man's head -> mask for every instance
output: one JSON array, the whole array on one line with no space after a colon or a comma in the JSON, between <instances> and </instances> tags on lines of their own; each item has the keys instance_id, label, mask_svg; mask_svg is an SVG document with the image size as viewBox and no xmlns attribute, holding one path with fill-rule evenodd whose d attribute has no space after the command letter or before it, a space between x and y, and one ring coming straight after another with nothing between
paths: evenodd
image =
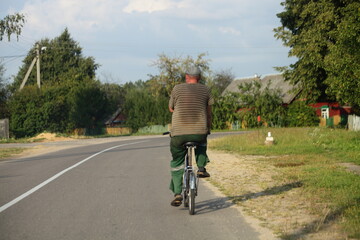
<instances>
[{"instance_id":1,"label":"man's head","mask_svg":"<svg viewBox=\"0 0 360 240\"><path fill-rule=\"evenodd\" d=\"M188 83L192 83L196 82L196 83L200 80L201 76L201 72L200 68L194 65L189 67L188 67L186 71L186 82Z\"/></svg>"}]
</instances>

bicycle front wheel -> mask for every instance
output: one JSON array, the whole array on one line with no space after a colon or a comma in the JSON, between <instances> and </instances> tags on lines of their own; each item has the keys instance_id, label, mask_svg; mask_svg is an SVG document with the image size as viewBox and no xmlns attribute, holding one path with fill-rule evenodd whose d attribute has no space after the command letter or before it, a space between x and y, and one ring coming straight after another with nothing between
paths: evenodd
<instances>
[{"instance_id":1,"label":"bicycle front wheel","mask_svg":"<svg viewBox=\"0 0 360 240\"><path fill-rule=\"evenodd\" d=\"M188 200L189 204L189 213L190 215L194 215L195 213L195 189L190 189L189 192Z\"/></svg>"}]
</instances>

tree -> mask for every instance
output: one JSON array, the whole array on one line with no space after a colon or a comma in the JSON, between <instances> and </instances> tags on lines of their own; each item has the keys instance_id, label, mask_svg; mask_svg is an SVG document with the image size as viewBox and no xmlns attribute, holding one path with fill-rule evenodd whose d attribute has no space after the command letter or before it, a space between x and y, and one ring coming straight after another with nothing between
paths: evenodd
<instances>
[{"instance_id":1,"label":"tree","mask_svg":"<svg viewBox=\"0 0 360 240\"><path fill-rule=\"evenodd\" d=\"M270 126L284 126L285 118L285 112L282 104L281 91L278 89L270 89L271 81L264 88L260 82L255 80L254 81L247 83L240 84L239 87L240 92L238 94L239 101L241 109L239 119L248 127L255 127L260 125L264 123ZM258 123L258 115L261 119L261 123Z\"/></svg>"},{"instance_id":2,"label":"tree","mask_svg":"<svg viewBox=\"0 0 360 240\"><path fill-rule=\"evenodd\" d=\"M23 91L14 93L8 103L11 115L10 120L10 128L11 132L14 136L19 137L31 136L44 131L44 127L43 114L41 113L42 99L41 93L39 89L35 86L29 86L25 88L24 87Z\"/></svg>"},{"instance_id":3,"label":"tree","mask_svg":"<svg viewBox=\"0 0 360 240\"><path fill-rule=\"evenodd\" d=\"M100 84L95 82L93 83L81 84L71 89L68 100L69 112L69 124L68 129L83 128L95 128L103 124L103 119L108 115L107 106L107 99L105 94L98 85Z\"/></svg>"},{"instance_id":4,"label":"tree","mask_svg":"<svg viewBox=\"0 0 360 240\"><path fill-rule=\"evenodd\" d=\"M170 57L164 54L160 54L158 59L152 64L159 69L159 74L154 76L150 74L150 79L148 84L150 85L151 92L157 96L162 95L170 96L171 92L175 85L179 84L184 82L186 69L192 64L197 65L201 69L202 73L202 82L206 83L209 78L210 74L210 68L208 59L204 59L206 55L205 53L200 53L195 60L190 56L184 57L186 58L176 56L174 57Z\"/></svg>"},{"instance_id":5,"label":"tree","mask_svg":"<svg viewBox=\"0 0 360 240\"><path fill-rule=\"evenodd\" d=\"M216 98L220 96L229 84L233 81L235 77L233 73L232 73L230 69L226 70L221 70L215 73L212 79L208 85L212 90L212 96Z\"/></svg>"},{"instance_id":6,"label":"tree","mask_svg":"<svg viewBox=\"0 0 360 240\"><path fill-rule=\"evenodd\" d=\"M168 97L163 95L157 96L153 96L147 82L137 81L138 82L125 84L124 88L126 89L125 101L124 106L124 111L127 119L125 123L135 131L142 127L153 125L164 125L170 122L170 113L168 109Z\"/></svg>"},{"instance_id":7,"label":"tree","mask_svg":"<svg viewBox=\"0 0 360 240\"><path fill-rule=\"evenodd\" d=\"M0 63L0 119L9 117L8 116L8 111L6 103L9 96L8 89L6 84L6 80L4 76L5 70L5 69L4 65Z\"/></svg>"},{"instance_id":8,"label":"tree","mask_svg":"<svg viewBox=\"0 0 360 240\"><path fill-rule=\"evenodd\" d=\"M115 112L117 109L124 106L125 98L125 93L126 95L125 89L123 86L113 83L104 83L106 84L101 84L100 88L105 94L108 101L108 111L111 113Z\"/></svg>"},{"instance_id":9,"label":"tree","mask_svg":"<svg viewBox=\"0 0 360 240\"><path fill-rule=\"evenodd\" d=\"M225 94L227 95L217 97L212 109L212 128L215 129L226 129L228 124L234 123L238 118L237 110L239 109L239 103L237 94L231 93Z\"/></svg>"},{"instance_id":10,"label":"tree","mask_svg":"<svg viewBox=\"0 0 360 240\"><path fill-rule=\"evenodd\" d=\"M308 105L307 105L305 101L296 101L292 103L287 107L286 120L286 126L291 127L295 127L314 126L318 126L319 122L319 118L317 117L316 112L314 108Z\"/></svg>"},{"instance_id":11,"label":"tree","mask_svg":"<svg viewBox=\"0 0 360 240\"><path fill-rule=\"evenodd\" d=\"M4 40L3 39L3 36L6 35L9 41L12 34L14 34L18 37L21 33L23 26L23 25L25 22L25 17L24 15L19 13L16 13L12 15L7 15L4 19L0 20L0 41Z\"/></svg>"},{"instance_id":12,"label":"tree","mask_svg":"<svg viewBox=\"0 0 360 240\"><path fill-rule=\"evenodd\" d=\"M47 49L40 55L41 63L41 85L45 86L48 85L54 86L55 85L65 85L71 87L89 79L94 79L96 70L99 66L92 57L84 57L82 54L82 49L76 41L72 39L69 32L66 28L61 35L51 40L47 39L44 39L34 44L34 47L29 52L23 61L23 64L18 73L12 85L12 92L16 91L20 86L29 67L35 55L35 49L36 45ZM28 79L26 85L36 84L36 72L34 68Z\"/></svg>"},{"instance_id":13,"label":"tree","mask_svg":"<svg viewBox=\"0 0 360 240\"><path fill-rule=\"evenodd\" d=\"M83 57L81 48L70 36L67 29L58 37L52 40L45 39L39 42L47 47L46 52L42 56L42 86L39 90L35 83L35 74L30 75L28 83L21 91L17 90L24 75L33 56L33 50L30 51L12 86L12 95L9 100L10 122L10 128L16 137L31 136L42 131L63 132L70 132L76 128L93 128L99 126L109 114L109 106L107 96L101 85L95 78L95 71L98 66L92 57Z\"/></svg>"},{"instance_id":14,"label":"tree","mask_svg":"<svg viewBox=\"0 0 360 240\"><path fill-rule=\"evenodd\" d=\"M291 0L287 0L281 4L285 7L285 11L276 15L281 19L282 26L275 30L275 36L283 41L285 46L291 47L289 56L294 56L298 58L298 61L285 71L285 78L289 80L295 85L301 88L303 97L315 101L326 97L325 94L326 87L324 82L327 77L324 64L324 58L329 50L328 42L333 41L330 32L334 30L335 11L332 1L323 0L317 1L303 0L299 1Z\"/></svg>"},{"instance_id":15,"label":"tree","mask_svg":"<svg viewBox=\"0 0 360 240\"><path fill-rule=\"evenodd\" d=\"M359 2L356 0L335 0L331 1L325 0L314 1L308 0L287 0L282 3L285 11L277 15L283 25L275 30L275 36L283 41L284 45L290 47L289 56L294 56L298 58L298 62L280 70L285 70L285 78L301 89L302 96L311 101L324 100L336 100L343 103L349 103L355 107L359 105L359 98L360 87L357 83L359 78L360 59L359 44L360 40L359 15Z\"/></svg>"},{"instance_id":16,"label":"tree","mask_svg":"<svg viewBox=\"0 0 360 240\"><path fill-rule=\"evenodd\" d=\"M359 83L360 75L360 15L360 2L355 2L350 3L343 7L341 12L342 16L341 21L338 25L332 36L335 40L335 43L330 43L329 48L330 52L325 58L325 68L328 74L328 77L325 82L328 86L327 91L328 94L334 96L341 103L350 105L360 113L360 87Z\"/></svg>"}]
</instances>

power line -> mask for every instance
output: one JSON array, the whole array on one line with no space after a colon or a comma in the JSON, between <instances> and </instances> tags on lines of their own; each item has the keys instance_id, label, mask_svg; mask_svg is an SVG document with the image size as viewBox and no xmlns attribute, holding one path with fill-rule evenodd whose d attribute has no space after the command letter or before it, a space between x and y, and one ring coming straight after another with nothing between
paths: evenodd
<instances>
[{"instance_id":1,"label":"power line","mask_svg":"<svg viewBox=\"0 0 360 240\"><path fill-rule=\"evenodd\" d=\"M0 58L4 58L2 59L9 58L15 58L27 56L28 55L13 55L11 56L0 56Z\"/></svg>"}]
</instances>

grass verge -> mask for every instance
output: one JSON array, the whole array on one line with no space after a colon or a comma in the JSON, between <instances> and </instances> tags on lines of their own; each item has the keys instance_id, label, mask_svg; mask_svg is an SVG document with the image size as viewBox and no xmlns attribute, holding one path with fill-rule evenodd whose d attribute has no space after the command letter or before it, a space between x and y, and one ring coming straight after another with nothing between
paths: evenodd
<instances>
[{"instance_id":1,"label":"grass verge","mask_svg":"<svg viewBox=\"0 0 360 240\"><path fill-rule=\"evenodd\" d=\"M22 153L25 149L23 148L3 148L5 149L0 148L0 160L3 159L13 156L13 155Z\"/></svg>"},{"instance_id":2,"label":"grass verge","mask_svg":"<svg viewBox=\"0 0 360 240\"><path fill-rule=\"evenodd\" d=\"M310 212L319 217L314 222L303 227L300 235L312 234L328 223L335 223L341 226L343 231L350 238L360 239L360 175L349 172L339 164L350 162L360 166L360 132L351 132L341 129L315 128L275 128L273 129L259 129L246 134L226 137L219 139L211 140L209 144L210 148L237 154L241 156L251 155L255 157L252 163L261 165L263 169L257 170L260 177L255 181L261 181L262 172L270 170L278 173L266 181L278 181L280 187L266 187L269 182L263 181L264 190L256 193L240 194L237 185L239 180L226 179L226 185L223 180L215 182L225 194L233 198L233 201L240 204L247 199L266 197L273 195L281 195L285 199L285 193L293 189L301 189L301 196L308 206ZM270 146L263 144L269 130L275 140L275 144ZM299 233L282 233L282 239L299 239ZM267 156L257 158L255 156ZM295 206L294 211L299 207Z\"/></svg>"}]
</instances>

